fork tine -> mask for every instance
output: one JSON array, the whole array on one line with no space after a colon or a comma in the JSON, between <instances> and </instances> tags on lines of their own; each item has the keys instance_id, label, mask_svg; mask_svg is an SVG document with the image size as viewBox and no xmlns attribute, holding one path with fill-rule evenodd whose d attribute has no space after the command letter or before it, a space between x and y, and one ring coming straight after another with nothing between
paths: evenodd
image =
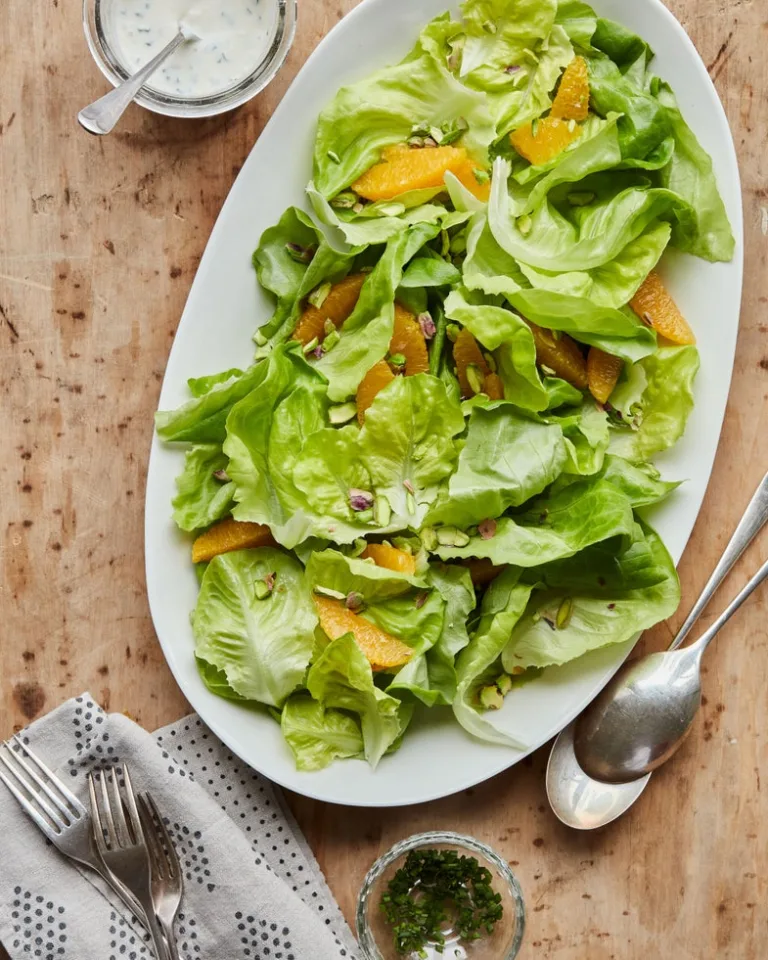
<instances>
[{"instance_id":1,"label":"fork tine","mask_svg":"<svg viewBox=\"0 0 768 960\"><path fill-rule=\"evenodd\" d=\"M52 840L59 835L53 829L50 824L34 807L0 769L0 778L17 800L27 814L36 824L46 837Z\"/></svg>"},{"instance_id":2,"label":"fork tine","mask_svg":"<svg viewBox=\"0 0 768 960\"><path fill-rule=\"evenodd\" d=\"M6 744L6 751L14 760L38 786L39 790L29 788L31 793L38 794L41 790L51 801L59 812L59 816L68 826L78 818L62 799L54 793L50 786L30 765L19 751Z\"/></svg>"},{"instance_id":3,"label":"fork tine","mask_svg":"<svg viewBox=\"0 0 768 960\"><path fill-rule=\"evenodd\" d=\"M37 766L50 781L71 806L73 810L82 816L87 814L85 806L76 795L69 790L66 786L31 749L28 745L24 744L19 736L15 735L12 740Z\"/></svg>"},{"instance_id":4,"label":"fork tine","mask_svg":"<svg viewBox=\"0 0 768 960\"><path fill-rule=\"evenodd\" d=\"M112 812L109 794L108 795L106 780L106 771L100 770L99 780L101 796L107 828L107 848L114 848L119 846L118 834Z\"/></svg>"},{"instance_id":5,"label":"fork tine","mask_svg":"<svg viewBox=\"0 0 768 960\"><path fill-rule=\"evenodd\" d=\"M165 851L166 858L171 878L176 878L180 873L180 867L177 854L175 848L153 796L147 790L144 795L145 802L153 814L153 818L160 832L161 845Z\"/></svg>"},{"instance_id":6,"label":"fork tine","mask_svg":"<svg viewBox=\"0 0 768 960\"><path fill-rule=\"evenodd\" d=\"M138 801L139 812L142 822L144 836L146 840L150 855L151 871L153 875L162 878L167 876L165 857L158 837L157 828L150 810L143 795L139 794Z\"/></svg>"},{"instance_id":7,"label":"fork tine","mask_svg":"<svg viewBox=\"0 0 768 960\"><path fill-rule=\"evenodd\" d=\"M93 772L89 771L87 776L89 792L92 824L92 833L99 853L102 857L108 852L104 838L104 830L99 809L95 785Z\"/></svg>"},{"instance_id":8,"label":"fork tine","mask_svg":"<svg viewBox=\"0 0 768 960\"><path fill-rule=\"evenodd\" d=\"M31 799L27 803L35 802L44 812L57 829L53 832L57 834L64 830L70 823L62 817L60 812L48 803L9 760L7 754L13 755L16 762L20 758L15 753L7 748L0 751L0 760L14 778L27 792ZM20 794L14 789L14 795L18 798ZM4 780L8 785L8 779Z\"/></svg>"},{"instance_id":9,"label":"fork tine","mask_svg":"<svg viewBox=\"0 0 768 960\"><path fill-rule=\"evenodd\" d=\"M117 768L113 768L109 780L109 791L111 794L111 804L112 814L116 828L119 846L124 847L131 844L124 809L123 802L118 781Z\"/></svg>"},{"instance_id":10,"label":"fork tine","mask_svg":"<svg viewBox=\"0 0 768 960\"><path fill-rule=\"evenodd\" d=\"M139 843L143 840L143 829L136 802L136 796L129 773L127 764L123 762L124 796L130 820L131 827L135 841Z\"/></svg>"}]
</instances>

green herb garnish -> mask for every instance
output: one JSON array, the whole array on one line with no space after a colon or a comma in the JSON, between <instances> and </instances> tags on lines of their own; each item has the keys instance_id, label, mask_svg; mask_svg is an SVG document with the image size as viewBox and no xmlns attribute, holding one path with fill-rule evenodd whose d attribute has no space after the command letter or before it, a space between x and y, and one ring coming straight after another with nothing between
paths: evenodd
<instances>
[{"instance_id":1,"label":"green herb garnish","mask_svg":"<svg viewBox=\"0 0 768 960\"><path fill-rule=\"evenodd\" d=\"M491 871L480 865L476 857L462 856L451 850L410 850L405 862L389 883L380 905L393 930L396 950L403 955L414 951L423 958L427 955L423 948L429 942L441 953L445 943L444 930L449 924L462 940L469 942L491 934L502 915L501 895L493 890Z\"/></svg>"}]
</instances>

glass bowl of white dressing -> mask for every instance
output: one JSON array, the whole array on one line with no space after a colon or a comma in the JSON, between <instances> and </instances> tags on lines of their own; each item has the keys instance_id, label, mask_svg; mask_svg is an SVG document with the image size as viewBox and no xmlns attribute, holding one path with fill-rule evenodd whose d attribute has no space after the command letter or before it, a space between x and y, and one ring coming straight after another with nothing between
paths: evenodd
<instances>
[{"instance_id":1,"label":"glass bowl of white dressing","mask_svg":"<svg viewBox=\"0 0 768 960\"><path fill-rule=\"evenodd\" d=\"M181 44L149 80L135 99L137 103L153 112L174 117L206 117L221 113L241 105L261 91L275 76L288 54L296 30L297 0L83 0L83 23L89 49L102 72L113 85L119 84L154 57L182 29L194 37Z\"/></svg>"}]
</instances>

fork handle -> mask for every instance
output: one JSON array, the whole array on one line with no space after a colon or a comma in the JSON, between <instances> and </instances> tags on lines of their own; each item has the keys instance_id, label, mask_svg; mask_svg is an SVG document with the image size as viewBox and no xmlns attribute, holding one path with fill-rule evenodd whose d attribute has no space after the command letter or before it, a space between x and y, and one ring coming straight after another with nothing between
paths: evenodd
<instances>
[{"instance_id":1,"label":"fork handle","mask_svg":"<svg viewBox=\"0 0 768 960\"><path fill-rule=\"evenodd\" d=\"M168 960L168 948L158 921L153 902L149 893L142 892L137 897L146 915L149 930L157 960Z\"/></svg>"},{"instance_id":2,"label":"fork handle","mask_svg":"<svg viewBox=\"0 0 768 960\"><path fill-rule=\"evenodd\" d=\"M169 960L180 960L177 946L172 924L166 923L162 918L158 918L162 928L165 938Z\"/></svg>"}]
</instances>

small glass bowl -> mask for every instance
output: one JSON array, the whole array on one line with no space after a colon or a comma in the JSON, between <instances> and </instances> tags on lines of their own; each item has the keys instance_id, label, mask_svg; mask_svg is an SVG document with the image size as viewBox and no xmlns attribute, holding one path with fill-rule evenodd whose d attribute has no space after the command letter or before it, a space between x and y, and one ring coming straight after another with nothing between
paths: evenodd
<instances>
[{"instance_id":1,"label":"small glass bowl","mask_svg":"<svg viewBox=\"0 0 768 960\"><path fill-rule=\"evenodd\" d=\"M297 0L276 0L278 8L275 35L269 50L264 58L247 77L232 87L209 96L197 98L184 98L158 92L146 86L136 97L135 102L155 113L178 118L208 117L223 113L242 105L259 93L274 77L284 62L294 39L297 17ZM130 76L110 44L101 7L110 0L83 0L83 26L88 46L96 63L106 78L116 87Z\"/></svg>"},{"instance_id":2,"label":"small glass bowl","mask_svg":"<svg viewBox=\"0 0 768 960\"><path fill-rule=\"evenodd\" d=\"M428 960L513 960L518 954L523 938L525 923L525 912L522 891L516 878L505 861L489 847L473 838L450 832L425 832L400 841L375 862L366 876L358 900L356 914L356 926L359 943L366 960L416 960L416 953L405 957L396 951L391 927L380 908L381 898L394 874L404 863L408 852L417 848L452 850L460 854L473 856L491 871L493 889L502 895L503 915L490 936L465 944L445 930L446 941L442 954L426 946Z\"/></svg>"}]
</instances>

